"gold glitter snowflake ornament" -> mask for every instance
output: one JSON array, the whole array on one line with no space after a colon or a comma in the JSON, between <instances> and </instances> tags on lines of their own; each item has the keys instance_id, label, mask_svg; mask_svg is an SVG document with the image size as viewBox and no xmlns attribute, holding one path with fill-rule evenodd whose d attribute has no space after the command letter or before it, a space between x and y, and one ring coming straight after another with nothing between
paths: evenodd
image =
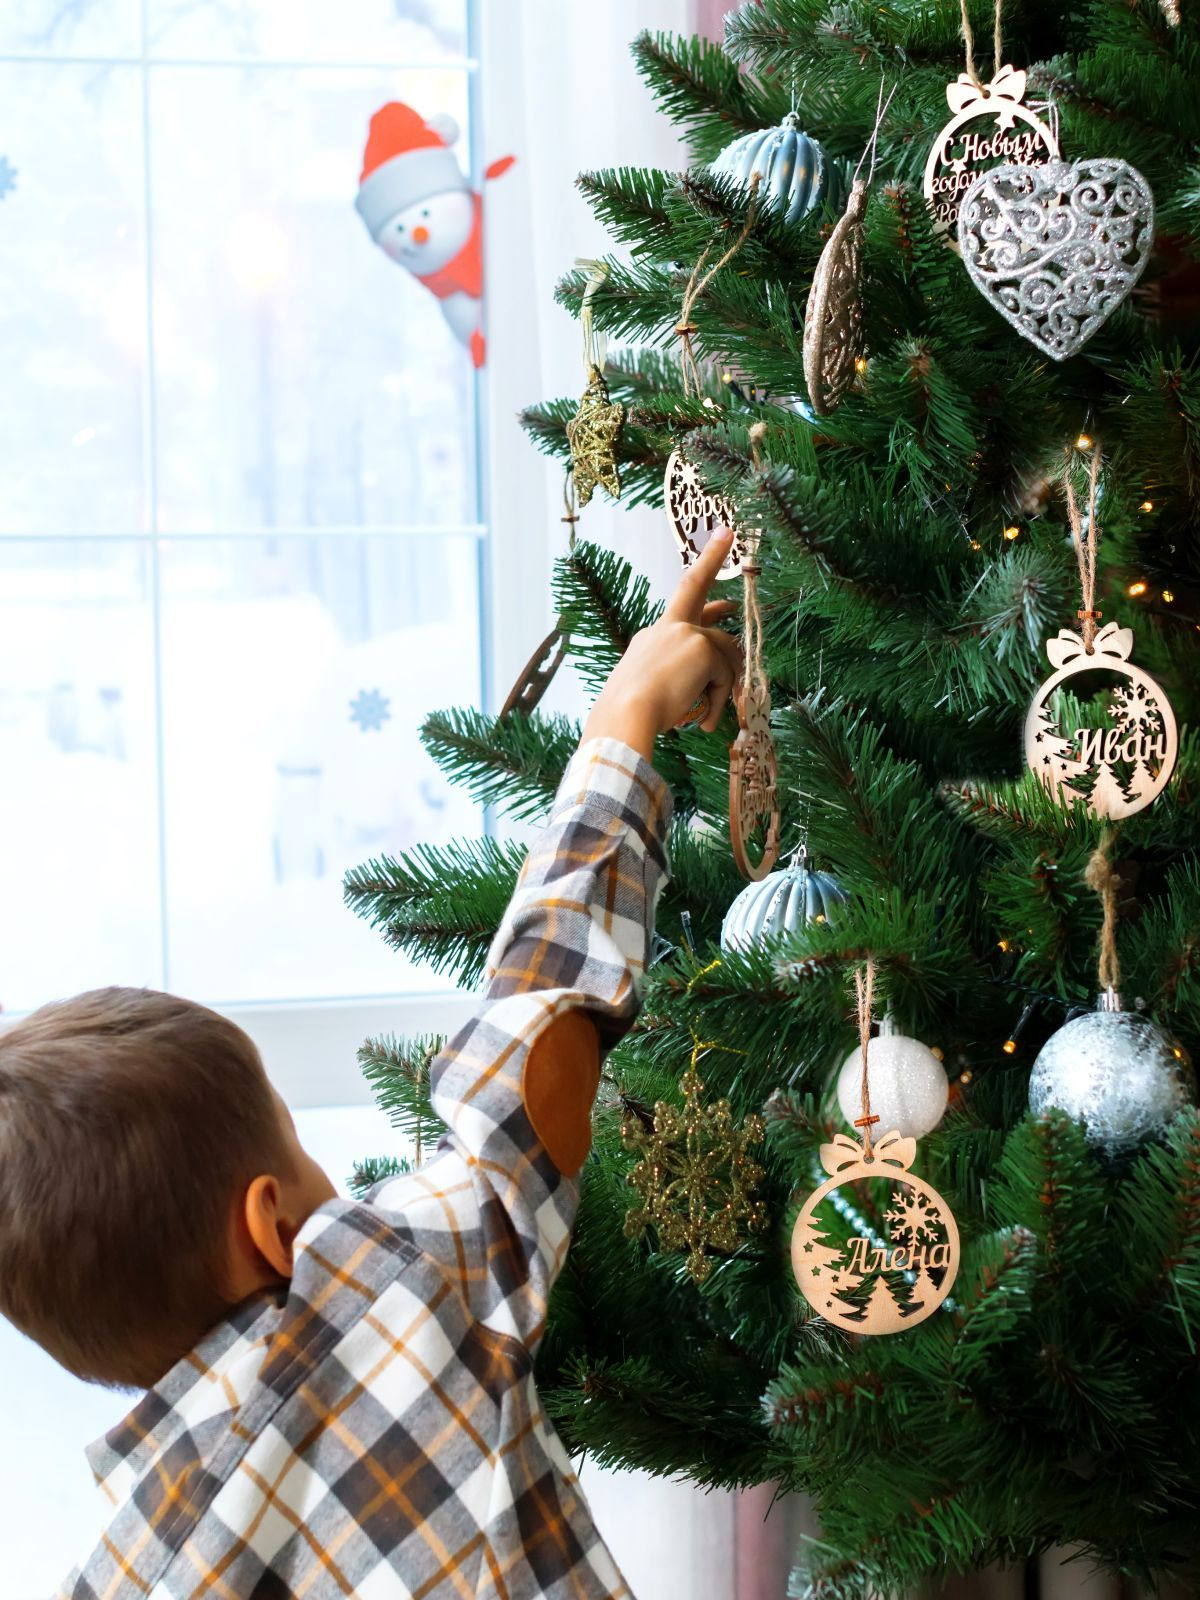
<instances>
[{"instance_id":1,"label":"gold glitter snowflake ornament","mask_svg":"<svg viewBox=\"0 0 1200 1600\"><path fill-rule=\"evenodd\" d=\"M766 1206L752 1195L765 1174L748 1154L748 1147L764 1139L763 1119L750 1115L736 1128L727 1099L704 1105L704 1086L696 1071L697 1057L708 1046L697 1042L690 1065L680 1081L684 1105L677 1107L658 1101L650 1127L631 1111L623 1120L622 1131L626 1146L642 1156L626 1179L641 1198L626 1214L625 1233L639 1239L652 1227L663 1251L687 1251L686 1268L695 1282L703 1283L714 1268L709 1249L730 1252L737 1248L747 1231L761 1231L767 1224Z\"/></svg>"}]
</instances>

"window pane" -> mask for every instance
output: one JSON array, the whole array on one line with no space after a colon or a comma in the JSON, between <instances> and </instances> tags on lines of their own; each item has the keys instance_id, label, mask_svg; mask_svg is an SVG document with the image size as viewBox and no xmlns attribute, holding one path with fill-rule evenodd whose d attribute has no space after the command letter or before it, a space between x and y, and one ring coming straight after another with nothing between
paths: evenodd
<instances>
[{"instance_id":1,"label":"window pane","mask_svg":"<svg viewBox=\"0 0 1200 1600\"><path fill-rule=\"evenodd\" d=\"M0 101L5 113L0 153L16 176L0 204L0 433L4 467L0 475L0 532L140 531L142 524L142 394L146 320L141 221L142 175L141 97L138 71L125 67L0 64Z\"/></svg>"},{"instance_id":2,"label":"window pane","mask_svg":"<svg viewBox=\"0 0 1200 1600\"><path fill-rule=\"evenodd\" d=\"M65 5L62 0L5 0L0 13L0 52L59 55L68 54L109 57L138 55L140 48L139 0L77 0Z\"/></svg>"},{"instance_id":3,"label":"window pane","mask_svg":"<svg viewBox=\"0 0 1200 1600\"><path fill-rule=\"evenodd\" d=\"M384 79L372 72L156 68L151 71L156 282L155 305L161 531L239 532L279 527L461 524L475 521L473 384L470 358L445 323L433 296L372 243L353 205L369 116L390 97L417 101L425 112L450 111L465 128L465 74L433 72Z\"/></svg>"},{"instance_id":4,"label":"window pane","mask_svg":"<svg viewBox=\"0 0 1200 1600\"><path fill-rule=\"evenodd\" d=\"M196 0L148 0L148 29L152 52L173 57L236 57L329 62L410 62L459 58L466 54L466 0L346 0L335 6L328 0L227 0L222 4L196 4Z\"/></svg>"},{"instance_id":5,"label":"window pane","mask_svg":"<svg viewBox=\"0 0 1200 1600\"><path fill-rule=\"evenodd\" d=\"M395 1129L384 1112L371 1106L309 1108L292 1111L301 1145L318 1162L342 1195L349 1195L348 1184L356 1164L369 1157L413 1158L414 1152L411 1142Z\"/></svg>"},{"instance_id":6,"label":"window pane","mask_svg":"<svg viewBox=\"0 0 1200 1600\"><path fill-rule=\"evenodd\" d=\"M476 543L468 537L370 539L335 536L317 539L163 541L163 646L169 978L173 989L215 1002L369 994L442 985L411 966L343 905L340 880L346 867L382 853L482 829L476 809L446 783L420 746L416 730L431 706L478 702Z\"/></svg>"},{"instance_id":7,"label":"window pane","mask_svg":"<svg viewBox=\"0 0 1200 1600\"><path fill-rule=\"evenodd\" d=\"M0 1001L6 1010L27 1009L54 997L113 982L161 984L158 902L152 615L146 550L122 541L0 541L0 734L5 754L0 803Z\"/></svg>"}]
</instances>

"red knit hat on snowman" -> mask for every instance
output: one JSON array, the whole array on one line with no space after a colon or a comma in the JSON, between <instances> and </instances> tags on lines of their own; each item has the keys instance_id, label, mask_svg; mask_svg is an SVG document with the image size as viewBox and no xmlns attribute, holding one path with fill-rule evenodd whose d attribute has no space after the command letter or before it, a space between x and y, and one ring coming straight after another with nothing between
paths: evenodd
<instances>
[{"instance_id":1,"label":"red knit hat on snowman","mask_svg":"<svg viewBox=\"0 0 1200 1600\"><path fill-rule=\"evenodd\" d=\"M431 197L454 192L470 192L470 185L450 147L460 131L452 116L437 114L427 119L409 105L391 101L372 116L355 206L376 243L386 223L400 212ZM438 297L461 290L477 298L482 295L482 256L478 226L461 254L444 268L421 279ZM504 157L487 168L486 178L496 178L513 164L514 157ZM481 198L474 196L478 210Z\"/></svg>"}]
</instances>

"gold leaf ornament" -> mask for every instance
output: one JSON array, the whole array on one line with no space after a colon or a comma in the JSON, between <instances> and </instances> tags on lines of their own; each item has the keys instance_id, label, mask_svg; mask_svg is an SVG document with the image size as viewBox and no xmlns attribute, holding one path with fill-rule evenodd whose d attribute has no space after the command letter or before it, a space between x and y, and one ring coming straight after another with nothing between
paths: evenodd
<instances>
[{"instance_id":1,"label":"gold leaf ornament","mask_svg":"<svg viewBox=\"0 0 1200 1600\"><path fill-rule=\"evenodd\" d=\"M844 213L831 234L818 261L806 307L803 344L803 364L806 385L814 412L822 416L832 413L853 383L864 348L860 271L864 215L867 196L867 183L859 177L855 181Z\"/></svg>"}]
</instances>

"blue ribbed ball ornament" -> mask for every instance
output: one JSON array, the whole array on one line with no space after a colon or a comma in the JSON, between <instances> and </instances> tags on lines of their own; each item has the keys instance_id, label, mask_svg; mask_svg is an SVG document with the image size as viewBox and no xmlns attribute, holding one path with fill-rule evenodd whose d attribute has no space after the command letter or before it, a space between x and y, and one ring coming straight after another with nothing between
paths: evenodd
<instances>
[{"instance_id":1,"label":"blue ribbed ball ornament","mask_svg":"<svg viewBox=\"0 0 1200 1600\"><path fill-rule=\"evenodd\" d=\"M749 133L732 142L710 165L711 172L733 176L748 189L753 173L760 173L759 201L780 212L789 224L798 221L829 198L836 199L840 186L838 175L818 143L803 131L795 114L790 112L777 127Z\"/></svg>"},{"instance_id":2,"label":"blue ribbed ball ornament","mask_svg":"<svg viewBox=\"0 0 1200 1600\"><path fill-rule=\"evenodd\" d=\"M741 950L750 948L766 939L783 937L797 931L810 921L831 921L847 898L845 892L829 874L811 871L803 858L743 888L729 907L722 926L721 945L724 950Z\"/></svg>"}]
</instances>

